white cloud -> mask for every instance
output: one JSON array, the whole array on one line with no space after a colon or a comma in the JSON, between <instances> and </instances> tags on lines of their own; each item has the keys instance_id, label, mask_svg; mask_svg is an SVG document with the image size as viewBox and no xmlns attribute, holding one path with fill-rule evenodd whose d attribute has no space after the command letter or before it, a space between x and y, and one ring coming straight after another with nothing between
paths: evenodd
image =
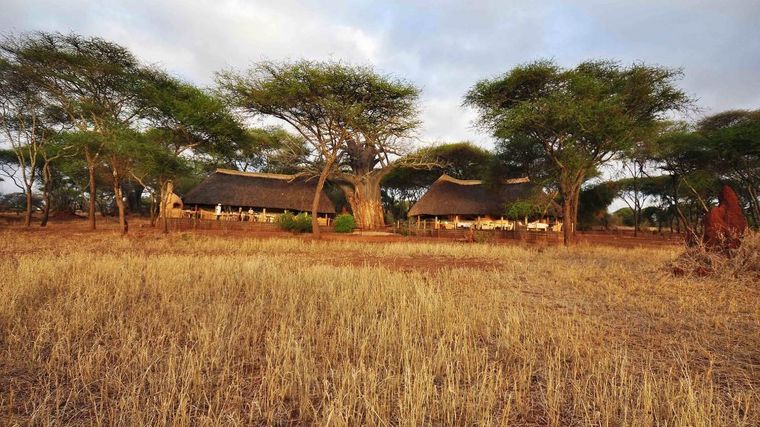
<instances>
[{"instance_id":1,"label":"white cloud","mask_svg":"<svg viewBox=\"0 0 760 427\"><path fill-rule=\"evenodd\" d=\"M379 71L409 80L423 89L421 137L425 140L473 140L488 146L488 137L471 128L472 112L460 107L462 95L476 80L502 72L515 65L539 58L554 58L568 66L592 57L610 57L626 61L641 60L686 68L685 89L701 98L701 106L710 112L733 107L760 108L760 82L755 75L760 66L760 9L754 0L717 2L677 0L668 2L610 2L595 0L572 2L531 2L488 0L471 2L425 0L372 2L367 0L347 3L336 1L301 2L293 0L263 1L223 0L73 0L66 2L46 0L5 0L0 18L0 28L13 31L46 30L99 35L127 46L147 62L158 64L177 75L202 85L212 84L214 72L226 68L244 68L261 59L333 59L376 66Z\"/></svg>"}]
</instances>

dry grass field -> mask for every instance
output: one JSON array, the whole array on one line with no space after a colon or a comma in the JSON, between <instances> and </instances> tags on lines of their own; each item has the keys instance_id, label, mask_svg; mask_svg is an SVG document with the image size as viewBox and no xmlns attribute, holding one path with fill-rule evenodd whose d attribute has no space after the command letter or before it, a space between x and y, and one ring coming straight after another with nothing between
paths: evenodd
<instances>
[{"instance_id":1,"label":"dry grass field","mask_svg":"<svg viewBox=\"0 0 760 427\"><path fill-rule=\"evenodd\" d=\"M537 247L444 243L376 243L278 238L262 239L186 234L120 237L109 232L60 234L0 232L0 425L75 425L428 425L760 425L760 287L749 280L673 277L662 267L678 255L679 248L621 249L606 247Z\"/></svg>"}]
</instances>

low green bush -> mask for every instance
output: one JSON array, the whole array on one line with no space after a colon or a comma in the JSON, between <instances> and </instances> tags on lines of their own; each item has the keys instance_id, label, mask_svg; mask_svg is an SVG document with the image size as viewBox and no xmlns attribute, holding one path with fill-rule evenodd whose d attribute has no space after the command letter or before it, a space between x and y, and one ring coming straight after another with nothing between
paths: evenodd
<instances>
[{"instance_id":1,"label":"low green bush","mask_svg":"<svg viewBox=\"0 0 760 427\"><path fill-rule=\"evenodd\" d=\"M350 233L356 228L356 224L353 216L349 214L340 214L335 218L334 223L334 231L340 233Z\"/></svg>"},{"instance_id":2,"label":"low green bush","mask_svg":"<svg viewBox=\"0 0 760 427\"><path fill-rule=\"evenodd\" d=\"M286 212L279 216L279 221L280 228L284 230L298 233L311 232L312 228L311 216L306 213L302 213L295 215L289 212Z\"/></svg>"}]
</instances>

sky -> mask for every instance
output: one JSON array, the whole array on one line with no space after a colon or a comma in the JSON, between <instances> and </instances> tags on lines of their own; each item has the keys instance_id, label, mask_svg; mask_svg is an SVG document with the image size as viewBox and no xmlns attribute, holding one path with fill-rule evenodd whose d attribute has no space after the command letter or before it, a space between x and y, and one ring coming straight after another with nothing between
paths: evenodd
<instances>
[{"instance_id":1,"label":"sky","mask_svg":"<svg viewBox=\"0 0 760 427\"><path fill-rule=\"evenodd\" d=\"M552 59L567 68L587 59L613 59L625 64L637 62L682 68L685 74L679 85L695 98L700 109L691 119L728 109L760 107L760 0L558 1L476 1L345 1L139 0L125 1L103 0L0 0L0 32L57 31L102 37L126 46L146 63L156 65L181 78L203 86L213 85L215 71L229 69L244 70L260 60L338 60L354 64L373 66L379 72L412 82L422 90L420 106L422 123L418 144L469 140L487 148L494 146L491 137L473 127L474 112L461 106L464 93L478 80L496 76L515 66L538 59Z\"/></svg>"}]
</instances>

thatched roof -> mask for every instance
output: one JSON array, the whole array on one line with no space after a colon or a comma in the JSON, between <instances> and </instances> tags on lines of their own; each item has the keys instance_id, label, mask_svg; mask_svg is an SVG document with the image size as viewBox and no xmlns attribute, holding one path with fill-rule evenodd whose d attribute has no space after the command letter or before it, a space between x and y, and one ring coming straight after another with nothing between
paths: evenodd
<instances>
[{"instance_id":1,"label":"thatched roof","mask_svg":"<svg viewBox=\"0 0 760 427\"><path fill-rule=\"evenodd\" d=\"M521 199L530 197L534 188L527 177L507 180L503 184L495 186L488 186L479 180L459 180L444 174L432 184L430 188L410 210L408 215L412 217L420 215L439 216L455 215L470 216L490 216L497 217L503 215L508 203Z\"/></svg>"},{"instance_id":2,"label":"thatched roof","mask_svg":"<svg viewBox=\"0 0 760 427\"><path fill-rule=\"evenodd\" d=\"M225 206L234 206L310 212L317 183L317 178L309 179L294 175L243 172L225 169L218 169L183 197L184 205L216 205L220 203ZM323 191L320 201L319 213L335 213L334 205Z\"/></svg>"}]
</instances>

